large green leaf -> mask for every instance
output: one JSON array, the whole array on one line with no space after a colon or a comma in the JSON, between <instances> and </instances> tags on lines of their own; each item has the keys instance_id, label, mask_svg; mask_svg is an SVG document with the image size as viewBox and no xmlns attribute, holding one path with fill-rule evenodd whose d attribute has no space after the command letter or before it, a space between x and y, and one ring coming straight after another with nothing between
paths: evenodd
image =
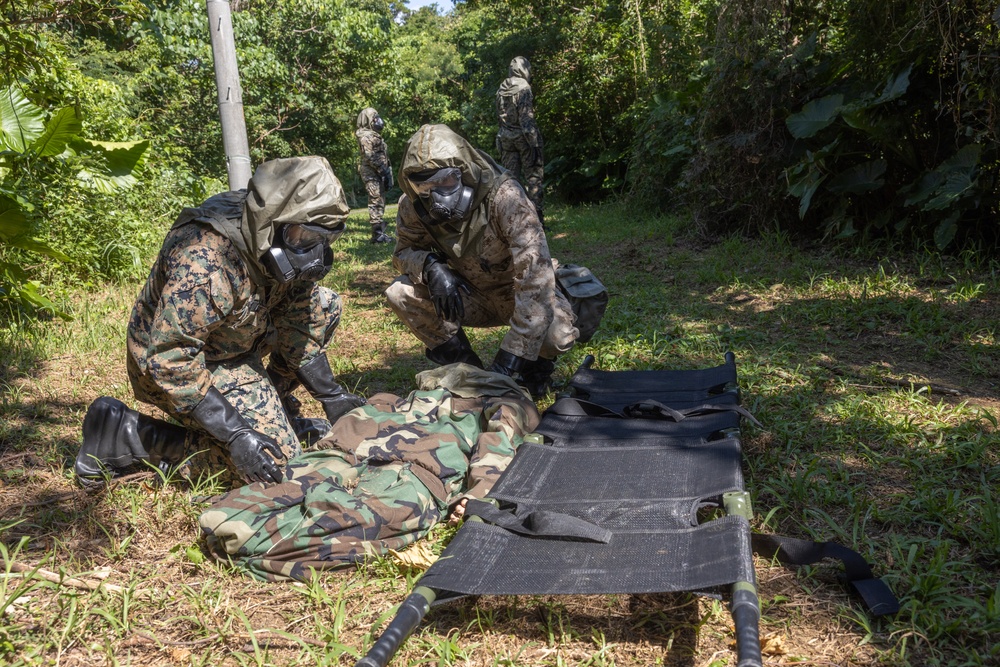
<instances>
[{"instance_id":1,"label":"large green leaf","mask_svg":"<svg viewBox=\"0 0 1000 667\"><path fill-rule=\"evenodd\" d=\"M71 140L82 131L82 122L78 117L74 107L64 107L54 114L45 127L44 133L30 144L30 149L40 156L47 157L59 155L64 151Z\"/></svg>"},{"instance_id":2,"label":"large green leaf","mask_svg":"<svg viewBox=\"0 0 1000 667\"><path fill-rule=\"evenodd\" d=\"M22 236L12 239L9 243L11 246L31 251L62 261L69 261L70 257L41 240Z\"/></svg>"},{"instance_id":3,"label":"large green leaf","mask_svg":"<svg viewBox=\"0 0 1000 667\"><path fill-rule=\"evenodd\" d=\"M800 197L799 212L800 220L804 218L811 204L811 200L815 193L826 178L826 176L820 169L814 168L807 168L812 165L805 165L805 169L801 170L797 177L789 178L788 193L793 196Z\"/></svg>"},{"instance_id":4,"label":"large green leaf","mask_svg":"<svg viewBox=\"0 0 1000 667\"><path fill-rule=\"evenodd\" d=\"M907 90L909 86L909 76L912 69L912 64L903 71L894 77L889 78L885 87L880 95L870 104L875 105L894 100L902 96Z\"/></svg>"},{"instance_id":5,"label":"large green leaf","mask_svg":"<svg viewBox=\"0 0 1000 667\"><path fill-rule=\"evenodd\" d=\"M26 99L19 88L13 86L0 90L0 148L14 151L18 153L23 153L29 144L42 134L44 127L44 110Z\"/></svg>"},{"instance_id":6,"label":"large green leaf","mask_svg":"<svg viewBox=\"0 0 1000 667\"><path fill-rule=\"evenodd\" d=\"M978 144L970 144L962 148L931 171L927 172L906 188L904 192L908 195L904 202L906 206L920 205L921 209L926 211L946 209L973 189L977 181L977 172L981 157L982 146Z\"/></svg>"},{"instance_id":7,"label":"large green leaf","mask_svg":"<svg viewBox=\"0 0 1000 667\"><path fill-rule=\"evenodd\" d=\"M828 126L835 120L843 102L843 95L836 94L814 100L806 104L800 112L789 116L786 120L786 125L793 136L797 138L809 138Z\"/></svg>"},{"instance_id":8,"label":"large green leaf","mask_svg":"<svg viewBox=\"0 0 1000 667\"><path fill-rule=\"evenodd\" d=\"M24 233L29 229L29 225L23 211L16 201L4 196L0 195L0 237L6 239L10 239Z\"/></svg>"},{"instance_id":9,"label":"large green leaf","mask_svg":"<svg viewBox=\"0 0 1000 667\"><path fill-rule=\"evenodd\" d=\"M944 210L952 205L975 186L976 182L972 172L962 171L954 171L947 173L944 183L937 190L934 197L922 206L924 211L936 210Z\"/></svg>"},{"instance_id":10,"label":"large green leaf","mask_svg":"<svg viewBox=\"0 0 1000 667\"><path fill-rule=\"evenodd\" d=\"M960 216L960 212L954 212L938 224L934 232L934 239L935 243L939 249L944 250L954 239L958 230L957 221Z\"/></svg>"},{"instance_id":11,"label":"large green leaf","mask_svg":"<svg viewBox=\"0 0 1000 667\"><path fill-rule=\"evenodd\" d=\"M87 154L90 164L79 172L77 177L103 194L112 194L120 190L129 188L137 183L137 177L148 157L149 140L129 142L104 142L81 139L77 139L72 142L72 147L79 153Z\"/></svg>"},{"instance_id":12,"label":"large green leaf","mask_svg":"<svg viewBox=\"0 0 1000 667\"><path fill-rule=\"evenodd\" d=\"M49 311L64 320L73 320L72 316L60 309L50 300L42 294L40 290L42 284L38 281L28 281L20 284L12 285L10 287L11 296L19 300L27 307Z\"/></svg>"},{"instance_id":13,"label":"large green leaf","mask_svg":"<svg viewBox=\"0 0 1000 667\"><path fill-rule=\"evenodd\" d=\"M826 188L833 193L842 194L852 193L859 194L874 190L884 185L884 176L888 163L884 160L873 160L850 167L842 171L829 180Z\"/></svg>"}]
</instances>

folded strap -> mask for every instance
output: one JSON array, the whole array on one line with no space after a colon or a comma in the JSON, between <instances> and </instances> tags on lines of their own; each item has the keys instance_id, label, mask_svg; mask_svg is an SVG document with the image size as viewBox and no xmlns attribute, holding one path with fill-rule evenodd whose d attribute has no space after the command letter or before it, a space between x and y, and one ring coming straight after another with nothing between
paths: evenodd
<instances>
[{"instance_id":1,"label":"folded strap","mask_svg":"<svg viewBox=\"0 0 1000 667\"><path fill-rule=\"evenodd\" d=\"M741 406L733 404L717 404L709 403L681 410L675 409L655 400L647 399L625 407L623 411L624 416L630 418L665 418L677 422L691 417L720 412L735 412L746 418L759 427L763 428L762 424L747 410Z\"/></svg>"},{"instance_id":2,"label":"folded strap","mask_svg":"<svg viewBox=\"0 0 1000 667\"><path fill-rule=\"evenodd\" d=\"M555 403L546 410L546 413L550 413L563 416L596 417L608 417L621 419L622 415L596 403L577 398L569 397L557 399Z\"/></svg>"},{"instance_id":3,"label":"folded strap","mask_svg":"<svg viewBox=\"0 0 1000 667\"><path fill-rule=\"evenodd\" d=\"M869 612L874 616L882 616L897 613L900 608L898 600L889 588L881 579L875 578L869 565L859 553L842 545L832 542L817 542L776 535L758 534L754 533L751 540L753 550L765 558L777 558L780 563L792 565L807 565L829 558L841 561L845 569L843 577L860 596Z\"/></svg>"},{"instance_id":4,"label":"folded strap","mask_svg":"<svg viewBox=\"0 0 1000 667\"><path fill-rule=\"evenodd\" d=\"M487 502L470 499L466 506L465 516L478 516L489 523L521 535L558 539L608 543L613 535L610 531L585 520L567 514L543 510L536 510L527 506L520 506L514 511L504 511Z\"/></svg>"}]
</instances>

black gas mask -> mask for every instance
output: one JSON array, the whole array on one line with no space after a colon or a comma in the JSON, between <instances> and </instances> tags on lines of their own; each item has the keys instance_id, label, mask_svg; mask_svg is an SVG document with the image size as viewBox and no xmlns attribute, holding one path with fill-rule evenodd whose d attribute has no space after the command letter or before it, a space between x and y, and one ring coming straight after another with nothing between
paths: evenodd
<instances>
[{"instance_id":1,"label":"black gas mask","mask_svg":"<svg viewBox=\"0 0 1000 667\"><path fill-rule=\"evenodd\" d=\"M431 172L427 172L409 177L422 207L416 207L424 223L432 225L461 221L469 215L474 193L473 188L462 184L461 171L456 167L448 167Z\"/></svg>"},{"instance_id":2,"label":"black gas mask","mask_svg":"<svg viewBox=\"0 0 1000 667\"><path fill-rule=\"evenodd\" d=\"M279 282L283 284L296 280L316 282L325 277L332 267L333 255L330 245L343 234L346 226L343 222L333 229L313 224L285 224L280 227L275 241L264 257L265 263Z\"/></svg>"},{"instance_id":3,"label":"black gas mask","mask_svg":"<svg viewBox=\"0 0 1000 667\"><path fill-rule=\"evenodd\" d=\"M384 128L385 124L383 119L378 115L376 115L371 122L372 129L377 133L381 133Z\"/></svg>"}]
</instances>

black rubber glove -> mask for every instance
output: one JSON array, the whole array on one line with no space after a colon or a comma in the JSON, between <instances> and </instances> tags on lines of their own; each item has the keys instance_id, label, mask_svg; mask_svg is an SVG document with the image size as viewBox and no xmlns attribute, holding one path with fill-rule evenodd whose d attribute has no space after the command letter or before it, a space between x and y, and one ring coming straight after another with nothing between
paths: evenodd
<instances>
[{"instance_id":1,"label":"black rubber glove","mask_svg":"<svg viewBox=\"0 0 1000 667\"><path fill-rule=\"evenodd\" d=\"M284 457L276 441L270 437L253 429L227 400L217 388L213 386L190 415L213 437L227 445L234 465L249 481L268 483L272 482L277 483L282 481L282 471L276 462Z\"/></svg>"},{"instance_id":2,"label":"black rubber glove","mask_svg":"<svg viewBox=\"0 0 1000 667\"><path fill-rule=\"evenodd\" d=\"M448 321L460 322L464 315L464 306L461 291L471 295L471 290L464 278L454 272L447 264L445 259L439 255L430 253L425 261L423 273L423 279L429 290L431 299L434 304L437 315Z\"/></svg>"},{"instance_id":3,"label":"black rubber glove","mask_svg":"<svg viewBox=\"0 0 1000 667\"><path fill-rule=\"evenodd\" d=\"M506 351L501 348L497 353L488 371L499 373L512 377L519 373L528 361L524 358Z\"/></svg>"},{"instance_id":4,"label":"black rubber glove","mask_svg":"<svg viewBox=\"0 0 1000 667\"><path fill-rule=\"evenodd\" d=\"M324 352L297 370L296 376L313 397L322 404L327 418L332 424L340 417L351 409L364 405L366 401L363 397L347 392L336 382L327 357Z\"/></svg>"},{"instance_id":5,"label":"black rubber glove","mask_svg":"<svg viewBox=\"0 0 1000 667\"><path fill-rule=\"evenodd\" d=\"M388 192L392 188L393 184L393 178L391 170L387 169L381 176L381 183L383 192Z\"/></svg>"}]
</instances>

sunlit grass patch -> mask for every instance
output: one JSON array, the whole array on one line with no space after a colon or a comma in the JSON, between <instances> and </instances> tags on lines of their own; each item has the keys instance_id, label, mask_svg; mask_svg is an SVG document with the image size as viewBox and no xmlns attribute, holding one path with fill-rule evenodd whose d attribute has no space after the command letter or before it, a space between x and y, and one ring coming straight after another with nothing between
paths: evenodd
<instances>
[{"instance_id":1,"label":"sunlit grass patch","mask_svg":"<svg viewBox=\"0 0 1000 667\"><path fill-rule=\"evenodd\" d=\"M550 208L550 250L561 262L587 265L607 285L612 299L598 335L557 360L555 389L559 392L588 353L601 370L714 367L728 350L736 354L743 403L764 425L744 427L745 471L755 510L754 527L812 539L837 540L861 552L900 597L904 610L894 618L870 619L837 581L837 568L829 563L793 570L758 562L765 635L772 634L787 653L770 661L868 665L986 665L1000 658L1000 598L995 575L1000 556L997 307L1000 289L994 265L967 257L845 255L797 246L781 234L708 240L691 236L684 216L649 216L623 205ZM71 470L86 406L103 393L150 412L132 398L124 368L125 326L140 284L136 282L71 293L66 303L75 320L0 331L0 544L7 575L0 583L0 662L7 664L170 664L221 665L352 664L373 642L420 573L385 558L317 576L301 585L258 583L205 551L195 522L208 497L224 490L214 479L186 480L149 471L96 495L75 488ZM729 612L722 603L693 596L483 597L436 607L393 664L580 665L733 664ZM390 246L370 244L366 210L352 212L325 284L341 293L345 312L328 355L339 380L358 391L408 393L416 373L431 367L418 340L388 311L382 292L394 277ZM473 344L484 360L492 358L505 330L469 330ZM55 583L30 574L36 568L108 586L94 591ZM431 552L439 554L455 529L440 527L430 537ZM318 417L322 410L302 392L306 413Z\"/></svg>"}]
</instances>

